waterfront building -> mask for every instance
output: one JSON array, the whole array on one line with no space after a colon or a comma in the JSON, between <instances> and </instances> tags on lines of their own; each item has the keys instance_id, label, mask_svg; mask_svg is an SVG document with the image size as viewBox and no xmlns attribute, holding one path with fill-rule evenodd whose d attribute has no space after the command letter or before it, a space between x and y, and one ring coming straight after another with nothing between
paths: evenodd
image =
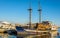
<instances>
[{"instance_id":1,"label":"waterfront building","mask_svg":"<svg viewBox=\"0 0 60 38\"><path fill-rule=\"evenodd\" d=\"M15 25L12 24L8 22L0 22L0 29L10 30L11 29L15 29Z\"/></svg>"}]
</instances>

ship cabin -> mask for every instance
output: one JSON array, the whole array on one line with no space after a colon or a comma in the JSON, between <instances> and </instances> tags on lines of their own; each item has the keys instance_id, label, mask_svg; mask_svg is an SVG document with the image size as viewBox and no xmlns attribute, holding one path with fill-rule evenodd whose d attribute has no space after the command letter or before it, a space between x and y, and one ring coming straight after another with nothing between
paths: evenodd
<instances>
[{"instance_id":1,"label":"ship cabin","mask_svg":"<svg viewBox=\"0 0 60 38\"><path fill-rule=\"evenodd\" d=\"M51 30L51 23L50 25L49 21L43 21L42 23L38 23L37 30Z\"/></svg>"},{"instance_id":2,"label":"ship cabin","mask_svg":"<svg viewBox=\"0 0 60 38\"><path fill-rule=\"evenodd\" d=\"M31 28L37 30L51 30L52 25L48 22L50 21L44 21L41 23L36 23L31 25Z\"/></svg>"}]
</instances>

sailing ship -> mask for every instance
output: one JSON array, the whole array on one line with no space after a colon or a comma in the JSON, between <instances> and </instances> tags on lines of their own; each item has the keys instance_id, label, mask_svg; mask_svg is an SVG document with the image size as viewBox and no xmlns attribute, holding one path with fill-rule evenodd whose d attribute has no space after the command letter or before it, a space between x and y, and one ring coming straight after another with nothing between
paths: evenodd
<instances>
[{"instance_id":1,"label":"sailing ship","mask_svg":"<svg viewBox=\"0 0 60 38\"><path fill-rule=\"evenodd\" d=\"M31 0L30 1L30 3L28 11L29 11L29 25L28 23L29 27L30 28L26 27L29 29L24 29L26 28L22 29L19 30L25 30L23 31L28 33L26 34L39 34L49 32L52 30L58 30L57 29L57 27L54 27L53 29L53 27L49 21L42 21L41 23L41 12L42 10L40 4L40 0L38 2L38 6L39 18L39 23L36 23L36 26L35 24L33 28L33 25L31 23L31 15L32 11L31 4ZM19 34L19 31L18 32ZM21 33L21 32L20 31L20 33ZM55 28L56 28L56 29L55 29Z\"/></svg>"},{"instance_id":2,"label":"sailing ship","mask_svg":"<svg viewBox=\"0 0 60 38\"><path fill-rule=\"evenodd\" d=\"M32 14L31 2L30 3L29 10L28 8L29 12L29 25L28 23L29 27L30 28L26 27L29 29L22 28L24 27L16 26L17 35L18 34L50 34L50 31L53 30L57 30L57 27L50 25L52 24L48 21L42 21L41 23L41 13L42 9L40 7L40 1L38 2L39 6L38 13L39 11L39 23L34 23L37 24L33 26L31 23L31 12Z\"/></svg>"}]
</instances>

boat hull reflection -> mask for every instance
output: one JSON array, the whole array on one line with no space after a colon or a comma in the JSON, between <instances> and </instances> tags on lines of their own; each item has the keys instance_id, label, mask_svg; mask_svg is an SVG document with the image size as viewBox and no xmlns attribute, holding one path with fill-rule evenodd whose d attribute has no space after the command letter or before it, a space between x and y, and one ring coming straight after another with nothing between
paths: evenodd
<instances>
[{"instance_id":1,"label":"boat hull reflection","mask_svg":"<svg viewBox=\"0 0 60 38\"><path fill-rule=\"evenodd\" d=\"M49 34L39 35L40 34L36 35L12 35L0 33L0 38L56 38L57 34L57 31L53 31L55 32L51 32L50 36ZM60 36L59 35L59 37L60 37Z\"/></svg>"}]
</instances>

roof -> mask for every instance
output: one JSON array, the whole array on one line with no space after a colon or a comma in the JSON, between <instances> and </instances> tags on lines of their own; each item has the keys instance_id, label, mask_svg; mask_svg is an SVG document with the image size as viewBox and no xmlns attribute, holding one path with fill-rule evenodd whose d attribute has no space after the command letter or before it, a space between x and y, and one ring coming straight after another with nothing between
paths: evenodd
<instances>
[{"instance_id":1,"label":"roof","mask_svg":"<svg viewBox=\"0 0 60 38\"><path fill-rule=\"evenodd\" d=\"M4 22L6 21L2 22L2 23L7 24L11 24L8 22Z\"/></svg>"}]
</instances>

